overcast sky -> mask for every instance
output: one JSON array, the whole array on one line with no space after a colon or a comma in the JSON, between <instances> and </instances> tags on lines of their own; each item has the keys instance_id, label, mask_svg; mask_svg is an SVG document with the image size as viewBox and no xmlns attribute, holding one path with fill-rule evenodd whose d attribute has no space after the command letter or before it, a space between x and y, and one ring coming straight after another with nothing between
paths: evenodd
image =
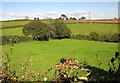
<instances>
[{"instance_id":1,"label":"overcast sky","mask_svg":"<svg viewBox=\"0 0 120 83\"><path fill-rule=\"evenodd\" d=\"M0 16L3 16L0 19L1 20L19 19L23 19L26 17L24 16L29 16L30 19L34 19L32 18L37 17L44 19L42 18L59 18L61 14L65 14L68 17L73 17L80 18L81 16L85 16L88 20L89 18L89 12L90 14L91 19L111 19L115 17L118 17L118 2L3 2L1 3L0 4L1 6L2 4L2 9L0 9Z\"/></svg>"}]
</instances>

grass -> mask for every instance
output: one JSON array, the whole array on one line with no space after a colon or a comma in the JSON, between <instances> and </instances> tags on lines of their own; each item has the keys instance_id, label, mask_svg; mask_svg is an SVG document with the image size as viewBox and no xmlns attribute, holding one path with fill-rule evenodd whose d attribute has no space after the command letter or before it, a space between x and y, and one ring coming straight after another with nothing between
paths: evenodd
<instances>
[{"instance_id":1,"label":"grass","mask_svg":"<svg viewBox=\"0 0 120 83\"><path fill-rule=\"evenodd\" d=\"M18 26L22 26L31 21L7 21L9 22L4 21L6 22L0 22L1 25L2 23L2 28L13 27ZM0 28L1 28L1 27L0 26Z\"/></svg>"},{"instance_id":2,"label":"grass","mask_svg":"<svg viewBox=\"0 0 120 83\"><path fill-rule=\"evenodd\" d=\"M105 69L105 70L109 69L107 65L110 59L114 56L114 52L118 50L118 44L116 43L109 43L92 41L82 40L74 40L70 39L72 40L50 40L49 42L45 41L34 41L21 43L15 44L15 46L13 48L14 53L10 55L11 61L11 62L15 64L14 70L15 68L18 72L22 69L19 68L18 62L19 63L26 60L27 59L31 56L33 56L33 69L38 70L40 70L44 72L49 68L52 67L54 67L57 62L63 57L68 58L75 58L81 62L86 61L91 65L94 66L98 66L97 60L96 57L97 54L99 58L99 62L102 62L101 68ZM110 33L118 32L118 24L105 24L87 23L83 23L79 24L67 24L67 25L71 30L73 35L80 34L88 34L93 31L100 33ZM2 35L6 36L11 35L15 35L22 36L22 27L18 27L16 28L12 28L2 29ZM21 21L23 22L18 21L14 22L3 22L3 28L8 27L17 26L22 24L23 25L28 22ZM2 46L3 50L3 53L6 53L10 52L10 46L8 45L4 45ZM18 23L19 22L21 23Z\"/></svg>"},{"instance_id":3,"label":"grass","mask_svg":"<svg viewBox=\"0 0 120 83\"><path fill-rule=\"evenodd\" d=\"M114 32L118 33L118 24L103 24L89 23L83 23L81 24L67 24L67 25L71 30L73 35L82 34L86 35L93 31L94 31L100 34L105 33L116 33ZM22 27L18 27L16 28L12 28L2 29L2 35L6 36L9 35L17 35L21 36L22 34Z\"/></svg>"},{"instance_id":4,"label":"grass","mask_svg":"<svg viewBox=\"0 0 120 83\"><path fill-rule=\"evenodd\" d=\"M53 67L55 67L55 65L62 57L69 58L75 58L81 62L85 61L84 60L89 63L89 64L93 66L97 66L98 68L97 58L96 60L96 56L97 54L99 58L99 62L102 62L101 68L105 69L106 70L108 69L108 65L107 65L110 59L114 56L114 52L118 50L118 44L116 43L111 43L99 42L83 40L71 40L68 39L64 40L50 40L49 42L47 41L36 41L21 43L15 44L15 46L13 48L13 54L11 55L10 56L12 63L16 64L15 65L14 69L17 69L17 71L20 71L19 65L17 63L21 62L19 61L24 61L30 57L31 55L33 58L33 69L38 70L42 70L40 71L45 72L48 68ZM3 53L9 52L10 48L10 46L8 45L4 45L3 48Z\"/></svg>"},{"instance_id":5,"label":"grass","mask_svg":"<svg viewBox=\"0 0 120 83\"><path fill-rule=\"evenodd\" d=\"M88 35L89 33L94 31L95 32L100 33L98 34L107 33L116 33L114 32L118 33L118 24L105 24L91 23L80 23L78 24L67 24L67 25L71 30L73 35L80 34Z\"/></svg>"},{"instance_id":6,"label":"grass","mask_svg":"<svg viewBox=\"0 0 120 83\"><path fill-rule=\"evenodd\" d=\"M22 36L23 35L22 31L22 27L16 27L18 28L14 28L2 29L2 34L3 36L14 35Z\"/></svg>"}]
</instances>

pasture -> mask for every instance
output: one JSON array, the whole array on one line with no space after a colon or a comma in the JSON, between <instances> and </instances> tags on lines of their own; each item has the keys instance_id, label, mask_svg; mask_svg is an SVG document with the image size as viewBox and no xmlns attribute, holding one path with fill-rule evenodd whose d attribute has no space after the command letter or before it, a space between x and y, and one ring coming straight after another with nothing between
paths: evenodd
<instances>
[{"instance_id":1,"label":"pasture","mask_svg":"<svg viewBox=\"0 0 120 83\"><path fill-rule=\"evenodd\" d=\"M99 34L108 33L116 33L114 32L118 33L118 24L105 24L91 23L78 23L76 24L67 24L67 26L71 29L72 35L82 34L87 35L91 32L94 32L92 31L99 33ZM23 35L22 32L22 27L19 27L14 28L10 27L12 28L2 29L2 35L6 36L9 35L19 35L19 36ZM16 25L18 26L21 24L22 24L20 21L17 21L21 23L19 23ZM4 24L5 25L7 25L7 28L8 26L7 23L5 24L5 22L3 22ZM14 25L11 24L9 25L14 27ZM27 21L23 23L25 23L29 21ZM3 28L5 28L4 26Z\"/></svg>"},{"instance_id":2,"label":"pasture","mask_svg":"<svg viewBox=\"0 0 120 83\"><path fill-rule=\"evenodd\" d=\"M3 21L5 22L0 22L1 25L2 23L2 27L0 27L1 28L10 28L20 26L22 26L31 21Z\"/></svg>"},{"instance_id":3,"label":"pasture","mask_svg":"<svg viewBox=\"0 0 120 83\"><path fill-rule=\"evenodd\" d=\"M99 62L102 63L101 66L101 68L107 70L108 68L108 63L110 59L114 56L114 52L118 50L118 44L116 43L111 43L101 42L82 40L78 40L66 39L62 39L64 40L59 40L41 41L32 41L28 42L20 43L15 44L13 48L13 54L10 54L11 63L14 63L14 69L18 71L22 70L21 69L18 64L21 62L25 61L27 59L31 56L33 57L33 66L32 68L36 70L40 70L43 72L45 72L48 68L52 67L54 68L56 63L63 57L66 58L75 58L79 61L81 62L85 61L90 65L98 67L97 58L96 60L96 56L97 54L99 58ZM67 24L67 25L71 30L73 35L82 34L87 35L91 32L93 32L93 31L101 34L104 33L113 33L118 32L118 24L106 24L88 23L78 23L76 24ZM30 21L16 21L18 22L13 22L13 24L12 24L9 22L3 22L2 33L3 36L13 35L22 36L22 27L11 28L13 27L11 26L20 26L25 24L29 22ZM8 45L4 45L3 44L2 49L3 54L6 53L10 53L10 46ZM7 27L9 28L6 28Z\"/></svg>"},{"instance_id":4,"label":"pasture","mask_svg":"<svg viewBox=\"0 0 120 83\"><path fill-rule=\"evenodd\" d=\"M67 24L67 25L71 30L73 35L82 34L87 35L91 32L96 32L100 34L107 33L116 33L114 32L118 33L118 24L102 24L98 23L100 24L96 23L80 23L78 24Z\"/></svg>"},{"instance_id":5,"label":"pasture","mask_svg":"<svg viewBox=\"0 0 120 83\"><path fill-rule=\"evenodd\" d=\"M22 36L23 35L22 32L22 27L18 27L16 28L12 28L2 29L2 35L5 36L13 35Z\"/></svg>"},{"instance_id":6,"label":"pasture","mask_svg":"<svg viewBox=\"0 0 120 83\"><path fill-rule=\"evenodd\" d=\"M47 41L36 41L21 43L15 44L13 48L13 54L11 54L9 55L11 59L11 63L14 63L14 69L17 69L17 71L22 70L19 67L18 63L19 63L26 60L27 59L31 56L33 57L33 69L38 70L40 70L44 72L49 68L52 67L54 68L56 63L63 57L68 58L76 58L78 61L83 62L84 60L91 65L94 66L98 67L97 58L96 60L96 56L97 54L99 58L99 62L101 62L102 63L101 68L105 69L106 71L108 68L108 64L110 59L114 56L114 52L118 50L118 44L116 43L97 42L94 41L80 40L79 40L66 39L62 40L50 40L49 42ZM5 53L10 52L10 46L8 45L4 45L3 48L3 53Z\"/></svg>"}]
</instances>

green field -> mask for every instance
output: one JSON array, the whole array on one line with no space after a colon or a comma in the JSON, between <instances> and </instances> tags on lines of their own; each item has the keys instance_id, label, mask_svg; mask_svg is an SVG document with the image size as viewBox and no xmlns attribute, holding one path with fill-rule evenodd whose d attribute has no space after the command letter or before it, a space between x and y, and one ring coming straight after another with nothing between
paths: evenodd
<instances>
[{"instance_id":1,"label":"green field","mask_svg":"<svg viewBox=\"0 0 120 83\"><path fill-rule=\"evenodd\" d=\"M22 32L22 27L16 27L18 28L14 28L2 29L2 34L3 36L14 35L22 36L23 35Z\"/></svg>"},{"instance_id":2,"label":"green field","mask_svg":"<svg viewBox=\"0 0 120 83\"><path fill-rule=\"evenodd\" d=\"M0 22L1 25L2 23L2 27L0 27L1 28L13 27L18 26L22 26L31 21L9 21L11 22L7 21L9 22L4 21L6 22Z\"/></svg>"},{"instance_id":3,"label":"green field","mask_svg":"<svg viewBox=\"0 0 120 83\"><path fill-rule=\"evenodd\" d=\"M67 25L71 30L73 35L82 34L86 35L89 34L89 33L95 31L93 32L98 32L99 34L106 33L116 33L114 32L118 33L118 24L103 24L89 23L84 23L80 24L67 24ZM20 35L18 36L22 35L22 27L18 27L16 28L12 28L2 29L2 35Z\"/></svg>"},{"instance_id":4,"label":"green field","mask_svg":"<svg viewBox=\"0 0 120 83\"><path fill-rule=\"evenodd\" d=\"M11 60L12 61L10 62L15 64L14 70L15 69L18 71L22 70L19 67L18 63L19 63L26 60L27 59L31 56L33 57L33 69L37 70L46 71L48 68L53 67L54 67L57 62L63 57L68 58L75 58L81 62L85 61L84 60L90 64L90 65L98 67L97 58L96 60L96 56L97 54L99 58L99 62L102 62L101 68L105 69L106 70L108 69L108 65L107 65L110 59L114 56L114 52L118 50L118 44L116 43L111 43L101 42L82 40L78 40L67 39L63 40L59 40L41 41L35 41L20 43L15 44L15 45L13 48L13 54L10 55ZM73 35L81 34L85 34L86 35L93 31L100 33L113 33L118 32L118 24L105 24L87 23L82 23L80 24L67 24L67 25L71 30ZM2 34L3 36L14 35L22 36L22 27L12 28L12 26L24 25L26 23L22 21L21 23L15 23L12 25L7 22L3 24L4 27L2 28L8 27L10 26L11 28L2 29ZM4 45L2 46L3 50L3 54L6 53L10 52L10 46L8 45Z\"/></svg>"},{"instance_id":5,"label":"green field","mask_svg":"<svg viewBox=\"0 0 120 83\"><path fill-rule=\"evenodd\" d=\"M97 54L99 58L99 62L101 62L102 63L101 68L105 69L106 70L108 69L108 65L107 65L110 59L114 56L114 52L118 50L117 43L111 43L99 42L83 40L50 40L49 42L45 41L35 41L23 43L15 44L15 46L13 48L13 53L14 54L10 55L12 63L14 63L16 67L14 68L18 70L19 70L18 66L20 65L16 64L21 61L25 61L27 59L31 56L33 57L33 69L38 70L45 71L48 69L46 68L54 67L57 62L63 57L68 58L75 58L81 62L85 61L84 60L89 63L89 64L93 66L97 66L98 67L96 56ZM9 45L5 45L4 47L3 45L3 53L8 52L10 51L10 47Z\"/></svg>"},{"instance_id":6,"label":"green field","mask_svg":"<svg viewBox=\"0 0 120 83\"><path fill-rule=\"evenodd\" d=\"M98 34L107 33L116 33L114 32L118 33L118 24L104 24L90 23L82 23L80 24L67 24L67 25L71 30L73 35L80 34L88 35L89 33L94 31L95 32L100 33Z\"/></svg>"}]
</instances>

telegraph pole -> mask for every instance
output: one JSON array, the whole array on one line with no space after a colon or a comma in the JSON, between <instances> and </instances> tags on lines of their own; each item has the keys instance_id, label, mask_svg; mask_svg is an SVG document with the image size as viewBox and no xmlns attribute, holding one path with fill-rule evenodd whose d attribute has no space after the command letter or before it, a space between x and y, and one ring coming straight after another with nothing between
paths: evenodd
<instances>
[{"instance_id":1,"label":"telegraph pole","mask_svg":"<svg viewBox=\"0 0 120 83\"><path fill-rule=\"evenodd\" d=\"M89 10L89 20L91 20L91 12Z\"/></svg>"}]
</instances>

